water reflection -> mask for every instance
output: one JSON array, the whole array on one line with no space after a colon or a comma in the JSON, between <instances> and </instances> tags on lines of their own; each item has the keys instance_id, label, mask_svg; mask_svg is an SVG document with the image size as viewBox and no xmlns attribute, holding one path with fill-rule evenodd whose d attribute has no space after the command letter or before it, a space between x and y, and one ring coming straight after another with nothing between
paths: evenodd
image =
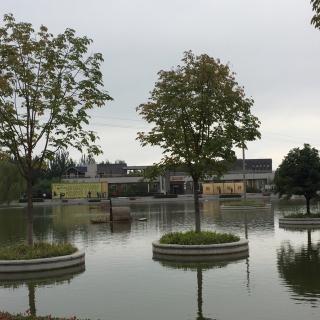
<instances>
[{"instance_id":1,"label":"water reflection","mask_svg":"<svg viewBox=\"0 0 320 320\"><path fill-rule=\"evenodd\" d=\"M319 275L320 265L320 244L318 243L312 244L312 230L305 231L307 236L306 239L306 245L298 247L293 246L288 240L282 243L280 248L277 253L278 268L280 275L295 294L293 299L300 302L305 301L310 303L314 306L319 306L320 299L320 279Z\"/></svg>"},{"instance_id":2,"label":"water reflection","mask_svg":"<svg viewBox=\"0 0 320 320\"><path fill-rule=\"evenodd\" d=\"M37 272L17 273L0 273L0 287L13 289L17 289L23 286L26 286L28 290L28 296L29 312L31 316L36 316L36 288L40 287L49 286L55 286L60 285L66 283L70 284L73 279L81 274L85 271L85 266L83 265L73 267L48 271Z\"/></svg>"},{"instance_id":3,"label":"water reflection","mask_svg":"<svg viewBox=\"0 0 320 320\"><path fill-rule=\"evenodd\" d=\"M242 320L257 319L261 320L298 319L304 318L316 320L319 316L312 307L320 301L320 284L317 278L318 259L317 242L320 238L320 231L311 233L308 242L308 233L289 232L274 226L274 212L243 211L239 212L220 212L219 201L203 201L201 207L201 217L203 229L221 232L231 232L249 240L250 259L243 259L239 262L217 262L208 264L182 265L178 268L173 262L159 263L152 260L151 242L159 238L165 232L193 229L194 225L194 211L192 201L147 203L130 202L133 219L131 224L100 224L94 225L89 222L91 218L105 214L106 208L97 204L83 205L66 205L59 207L35 207L35 235L38 240L49 240L50 242L69 241L86 251L86 272L70 285L59 285L37 282L23 282L15 286L20 281L7 279L0 284L0 293L1 309L15 313L24 312L28 304L32 313L55 314L60 317L77 312L79 318L122 320L128 318L133 320L150 319L156 320L171 319L205 319L209 317L221 320L235 319ZM0 210L0 245L24 241L25 237L25 210L11 209ZM274 206L276 218L295 207L295 203L275 202ZM305 269L296 267L303 256ZM148 218L144 223L137 220L141 217ZM291 242L281 242L289 238ZM9 282L8 289L3 288Z\"/></svg>"},{"instance_id":4,"label":"water reflection","mask_svg":"<svg viewBox=\"0 0 320 320\"><path fill-rule=\"evenodd\" d=\"M203 274L204 272L212 269L223 268L230 264L238 262L244 259L241 258L234 258L234 259L218 261L219 262L197 262L195 263L185 262L165 261L153 259L165 268L172 269L180 270L185 272L192 271L196 271L197 275L197 313L196 320L216 320L216 318L211 318L203 316ZM248 276L247 274L247 279L249 279Z\"/></svg>"}]
</instances>

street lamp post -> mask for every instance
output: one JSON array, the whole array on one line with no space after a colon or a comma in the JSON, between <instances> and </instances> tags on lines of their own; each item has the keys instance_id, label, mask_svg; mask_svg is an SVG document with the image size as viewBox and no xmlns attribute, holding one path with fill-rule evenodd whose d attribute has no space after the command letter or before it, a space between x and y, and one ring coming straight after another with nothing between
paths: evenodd
<instances>
[{"instance_id":1,"label":"street lamp post","mask_svg":"<svg viewBox=\"0 0 320 320\"><path fill-rule=\"evenodd\" d=\"M242 163L243 167L242 165L243 175L243 199L246 200L246 181L245 168L246 170L245 165L245 148L243 143L242 148Z\"/></svg>"}]
</instances>

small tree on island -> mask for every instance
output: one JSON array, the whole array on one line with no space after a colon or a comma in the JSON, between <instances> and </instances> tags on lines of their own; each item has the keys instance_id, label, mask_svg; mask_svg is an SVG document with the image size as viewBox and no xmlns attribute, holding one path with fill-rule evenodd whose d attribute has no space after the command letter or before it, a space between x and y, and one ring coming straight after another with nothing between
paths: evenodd
<instances>
[{"instance_id":1,"label":"small tree on island","mask_svg":"<svg viewBox=\"0 0 320 320\"><path fill-rule=\"evenodd\" d=\"M254 100L245 97L244 91L235 80L235 75L227 66L205 54L196 57L190 50L184 55L181 65L169 71L159 71L159 76L148 102L140 105L137 109L138 113L149 123L154 125L150 132L138 132L138 139L142 145L160 146L163 150L164 157L155 167L165 170L174 166L181 166L185 168L193 179L195 212L195 232L201 232L198 188L200 179L208 175L219 175L226 171L227 164L235 160L234 146L245 146L245 142L254 140L260 136L258 130L260 122L250 111Z\"/></svg>"},{"instance_id":2,"label":"small tree on island","mask_svg":"<svg viewBox=\"0 0 320 320\"><path fill-rule=\"evenodd\" d=\"M318 195L317 193L320 189L320 159L318 149L312 148L309 144L305 144L302 149L297 148L291 149L276 171L274 182L276 187L275 191L279 193L279 196L285 195L289 197L293 195L303 195L306 200L306 206L307 214L310 215L310 200Z\"/></svg>"},{"instance_id":3,"label":"small tree on island","mask_svg":"<svg viewBox=\"0 0 320 320\"><path fill-rule=\"evenodd\" d=\"M58 150L73 147L81 152L85 150L89 153L96 154L100 152L100 148L96 145L97 135L86 128L90 118L88 111L94 108L103 106L111 97L102 89L103 81L100 67L103 60L102 55L97 53L88 56L88 47L92 41L86 37L77 37L74 30L66 29L64 33L54 36L50 34L45 26L41 26L37 33L30 23L17 23L12 15L4 15L4 26L0 27L0 150L7 151L14 157L19 169L27 184L27 238L28 244L33 245L32 187L34 172L42 168L45 160L51 159Z\"/></svg>"}]
</instances>

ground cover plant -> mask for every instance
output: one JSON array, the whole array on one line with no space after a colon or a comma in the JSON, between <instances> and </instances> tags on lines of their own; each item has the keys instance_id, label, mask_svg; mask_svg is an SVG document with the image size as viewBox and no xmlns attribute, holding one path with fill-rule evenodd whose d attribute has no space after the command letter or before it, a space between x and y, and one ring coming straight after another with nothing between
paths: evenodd
<instances>
[{"instance_id":1,"label":"ground cover plant","mask_svg":"<svg viewBox=\"0 0 320 320\"><path fill-rule=\"evenodd\" d=\"M197 232L193 231L189 231L185 232L176 232L170 233L163 235L160 239L160 244L168 244L191 245L202 245L215 244L235 242L240 240L239 237L229 233L220 233L208 231Z\"/></svg>"},{"instance_id":2,"label":"ground cover plant","mask_svg":"<svg viewBox=\"0 0 320 320\"><path fill-rule=\"evenodd\" d=\"M253 200L244 200L242 201L237 201L227 202L223 203L223 205L228 206L251 206L264 207L265 205L265 203Z\"/></svg>"},{"instance_id":3,"label":"ground cover plant","mask_svg":"<svg viewBox=\"0 0 320 320\"><path fill-rule=\"evenodd\" d=\"M79 319L75 317L66 318L62 318L52 317L51 315L40 317L39 317L32 315L27 315L19 314L15 315L5 312L0 312L0 320L75 320ZM88 320L87 318L86 320Z\"/></svg>"},{"instance_id":4,"label":"ground cover plant","mask_svg":"<svg viewBox=\"0 0 320 320\"><path fill-rule=\"evenodd\" d=\"M286 218L302 218L300 219L309 218L307 219L312 218L320 218L320 213L313 213L309 214L301 213L294 213L296 214L291 214L283 216Z\"/></svg>"},{"instance_id":5,"label":"ground cover plant","mask_svg":"<svg viewBox=\"0 0 320 320\"><path fill-rule=\"evenodd\" d=\"M30 246L26 244L18 244L9 246L1 247L0 250L0 260L28 260L33 259L54 257L61 256L69 255L77 251L77 248L72 245L68 243L64 244L34 243L34 245Z\"/></svg>"}]
</instances>

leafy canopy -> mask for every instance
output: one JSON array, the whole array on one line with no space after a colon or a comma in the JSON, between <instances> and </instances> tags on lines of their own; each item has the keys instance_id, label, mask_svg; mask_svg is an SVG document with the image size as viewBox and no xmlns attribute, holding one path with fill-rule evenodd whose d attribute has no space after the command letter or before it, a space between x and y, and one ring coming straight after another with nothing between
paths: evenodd
<instances>
[{"instance_id":1,"label":"leafy canopy","mask_svg":"<svg viewBox=\"0 0 320 320\"><path fill-rule=\"evenodd\" d=\"M246 97L243 88L239 86L235 79L235 74L229 70L229 66L205 54L196 56L190 51L184 53L182 64L169 71L162 71L158 73L159 78L155 85L148 102L140 105L137 109L138 113L149 123L154 127L148 132L138 132L138 138L143 146L150 144L162 147L164 156L159 166L168 167L173 166L185 166L193 178L199 178L207 174L218 174L226 169L226 163L221 160L231 161L235 160L234 146L245 146L245 142L254 140L260 137L258 129L260 123L256 117L251 114L250 110L253 104L253 100Z\"/></svg>"},{"instance_id":2,"label":"leafy canopy","mask_svg":"<svg viewBox=\"0 0 320 320\"><path fill-rule=\"evenodd\" d=\"M294 194L299 195L304 195L305 197L310 199L316 196L316 192L320 189L320 161L318 149L312 148L309 144L305 144L302 149L297 148L291 149L276 171L274 182L276 186L276 190L281 195L285 194L289 196Z\"/></svg>"},{"instance_id":3,"label":"leafy canopy","mask_svg":"<svg viewBox=\"0 0 320 320\"><path fill-rule=\"evenodd\" d=\"M312 0L310 1L311 3L314 14L313 18L312 16L311 24L314 25L315 28L320 29L320 0Z\"/></svg>"},{"instance_id":4,"label":"leafy canopy","mask_svg":"<svg viewBox=\"0 0 320 320\"><path fill-rule=\"evenodd\" d=\"M97 137L94 132L86 129L90 118L88 111L94 108L103 106L111 97L102 89L103 81L100 69L103 59L100 53L88 55L88 47L92 41L86 37L77 37L74 30L66 29L64 33L54 36L43 26L36 32L30 23L17 23L12 15L4 15L4 24L0 29L0 151L8 151L18 160L23 176L27 177L30 172L30 168L40 168L44 160L52 157L57 150L73 147L81 151L85 149L90 153L97 153L101 150L96 144Z\"/></svg>"}]
</instances>

